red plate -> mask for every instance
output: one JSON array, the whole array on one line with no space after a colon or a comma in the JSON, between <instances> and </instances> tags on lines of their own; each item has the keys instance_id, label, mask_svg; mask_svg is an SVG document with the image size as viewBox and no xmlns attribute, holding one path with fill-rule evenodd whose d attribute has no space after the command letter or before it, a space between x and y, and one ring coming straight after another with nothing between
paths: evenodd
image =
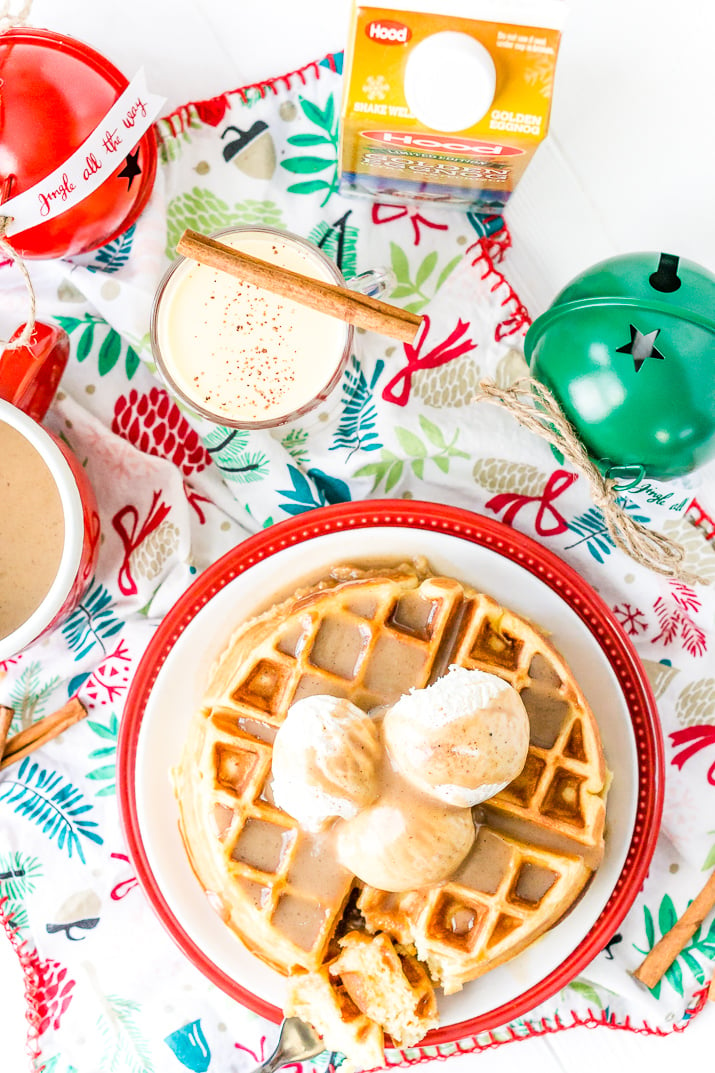
<instances>
[{"instance_id":1,"label":"red plate","mask_svg":"<svg viewBox=\"0 0 715 1073\"><path fill-rule=\"evenodd\" d=\"M281 978L235 944L250 966L223 960L223 951L235 938L204 905L203 894L183 859L176 832L178 811L167 786L168 751L182 746L181 720L189 720L201 691L201 676L243 615L249 615L276 590L336 561L371 556L426 554L438 572L452 573L504 600L515 610L538 619L571 664L598 717L613 782L608 801L606 858L581 900L559 924L511 962L490 972L488 989L481 980L441 1003L442 1026L425 1037L424 1046L454 1041L503 1025L541 1004L578 975L612 938L644 881L656 843L663 805L663 747L654 699L636 653L620 625L593 589L571 568L538 543L499 522L455 507L413 501L378 500L316 509L252 535L206 570L171 609L152 639L134 677L121 724L118 751L118 793L123 826L140 883L159 918L183 952L203 974L240 1003L275 1022L281 1021ZM180 739L178 746L171 742L171 728Z\"/></svg>"},{"instance_id":2,"label":"red plate","mask_svg":"<svg viewBox=\"0 0 715 1073\"><path fill-rule=\"evenodd\" d=\"M46 30L16 28L0 34L0 82L2 89L0 116L0 188L12 176L5 200L20 194L50 174L70 157L94 130L129 83L127 79L107 59L83 43ZM14 249L25 258L52 258L76 255L104 245L129 228L144 208L153 187L157 163L156 134L151 127L134 148L139 175L121 176L126 166L126 154L97 190L61 215L9 237Z\"/></svg>"}]
</instances>

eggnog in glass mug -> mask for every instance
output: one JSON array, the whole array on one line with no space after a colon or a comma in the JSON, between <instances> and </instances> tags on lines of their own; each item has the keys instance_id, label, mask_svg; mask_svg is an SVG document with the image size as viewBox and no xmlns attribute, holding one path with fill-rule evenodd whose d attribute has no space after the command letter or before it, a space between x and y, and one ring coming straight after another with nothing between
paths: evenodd
<instances>
[{"instance_id":1,"label":"eggnog in glass mug","mask_svg":"<svg viewBox=\"0 0 715 1073\"><path fill-rule=\"evenodd\" d=\"M152 350L160 372L170 389L195 412L217 423L240 428L256 429L282 425L303 416L327 399L339 381L351 352L354 325L188 258L178 258L167 271L156 293L151 320ZM221 242L256 258L324 282L375 295L389 287L389 274L376 269L346 283L336 265L314 244L288 232L257 226L232 228L214 234Z\"/></svg>"}]
</instances>

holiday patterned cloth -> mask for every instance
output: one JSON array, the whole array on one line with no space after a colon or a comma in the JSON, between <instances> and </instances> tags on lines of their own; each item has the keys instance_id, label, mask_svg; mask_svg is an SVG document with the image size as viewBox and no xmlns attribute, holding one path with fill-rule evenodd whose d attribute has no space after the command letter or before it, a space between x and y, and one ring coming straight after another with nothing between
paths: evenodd
<instances>
[{"instance_id":1,"label":"holiday patterned cloth","mask_svg":"<svg viewBox=\"0 0 715 1073\"><path fill-rule=\"evenodd\" d=\"M137 883L120 829L115 780L117 734L128 686L156 625L197 574L253 531L327 503L390 496L446 502L495 517L544 543L594 585L630 636L653 684L663 728L667 776L663 826L649 876L619 932L576 981L516 1022L454 1044L387 1053L388 1065L460 1053L577 1024L612 1025L659 1033L682 1029L703 1004L715 954L715 922L707 920L650 994L629 975L694 896L715 861L713 799L715 792L715 593L650 574L613 547L583 477L561 464L549 448L497 407L471 404L483 376L506 385L525 369L521 345L529 316L499 268L510 240L501 219L341 198L336 187L337 118L341 90L340 57L330 58L283 78L186 107L158 123L161 162L152 200L136 226L109 245L80 259L30 264L41 319L58 321L70 335L72 356L46 424L69 442L86 468L99 498L103 537L96 574L81 607L55 633L1 666L0 701L14 709L13 733L78 695L90 711L86 720L0 776L0 890L3 918L26 972L30 1067L50 1073L176 1073L177 1069L247 1071L272 1048L277 1028L235 1003L203 978L167 937ZM153 294L185 226L208 233L234 223L267 223L310 237L336 260L345 276L388 264L398 277L392 300L426 316L412 346L360 333L331 410L273 433L231 431L203 423L178 406L156 377L147 338ZM715 580L711 514L715 512L715 475L711 465L660 504L653 494L628 507L686 545L690 569ZM26 295L12 265L0 266L2 315L16 326L26 318ZM323 1071L341 1059L326 1053L303 1067ZM668 511L677 498L688 510Z\"/></svg>"}]
</instances>

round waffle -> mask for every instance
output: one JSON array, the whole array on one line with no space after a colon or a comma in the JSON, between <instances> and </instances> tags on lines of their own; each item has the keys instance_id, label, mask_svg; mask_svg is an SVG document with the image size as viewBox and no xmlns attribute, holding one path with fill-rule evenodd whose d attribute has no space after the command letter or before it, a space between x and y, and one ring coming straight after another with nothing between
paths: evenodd
<instances>
[{"instance_id":1,"label":"round waffle","mask_svg":"<svg viewBox=\"0 0 715 1073\"><path fill-rule=\"evenodd\" d=\"M471 853L450 882L396 896L364 886L357 902L370 931L385 931L401 944L411 944L447 993L510 958L556 922L580 895L603 852L606 770L596 722L568 667L544 635L530 623L454 579L432 576L425 563L380 570L341 569L243 625L233 636L210 675L202 709L194 717L179 768L174 773L183 838L196 875L223 918L255 954L282 973L315 972L335 953L335 934L356 879L334 860L329 835L310 835L272 802L270 784L272 741L291 704L306 695L325 694L346 698L366 710L392 704L411 688L427 686L454 664L489 671L509 681L520 693L530 717L531 743L523 774L476 812L478 835Z\"/></svg>"}]
</instances>

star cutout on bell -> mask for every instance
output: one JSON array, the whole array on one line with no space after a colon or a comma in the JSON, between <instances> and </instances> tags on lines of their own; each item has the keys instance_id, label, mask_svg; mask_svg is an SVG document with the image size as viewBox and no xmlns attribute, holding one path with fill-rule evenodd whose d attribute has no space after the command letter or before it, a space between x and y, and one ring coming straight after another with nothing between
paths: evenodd
<instances>
[{"instance_id":1,"label":"star cutout on bell","mask_svg":"<svg viewBox=\"0 0 715 1073\"><path fill-rule=\"evenodd\" d=\"M639 371L644 361L648 358L664 360L664 355L653 345L661 329L656 329L647 333L642 333L631 323L630 328L631 339L629 343L617 348L617 353L629 354L633 357L635 372Z\"/></svg>"},{"instance_id":2,"label":"star cutout on bell","mask_svg":"<svg viewBox=\"0 0 715 1073\"><path fill-rule=\"evenodd\" d=\"M133 179L141 174L141 169L138 163L139 147L133 153L129 153L126 158L123 170L117 173L118 177L124 177L129 180L127 190L131 189Z\"/></svg>"}]
</instances>

